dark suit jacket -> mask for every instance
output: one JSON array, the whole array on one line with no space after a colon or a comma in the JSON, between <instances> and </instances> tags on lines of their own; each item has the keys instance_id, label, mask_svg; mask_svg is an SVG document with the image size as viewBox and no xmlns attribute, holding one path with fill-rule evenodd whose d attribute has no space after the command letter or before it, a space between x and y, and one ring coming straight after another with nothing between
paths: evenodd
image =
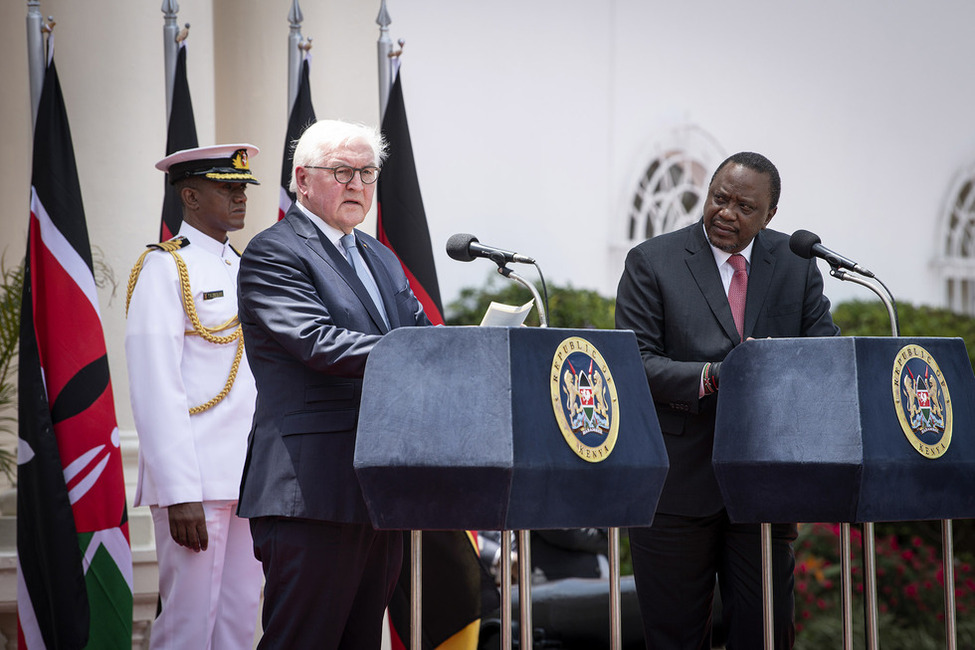
<instances>
[{"instance_id":1,"label":"dark suit jacket","mask_svg":"<svg viewBox=\"0 0 975 650\"><path fill-rule=\"evenodd\" d=\"M366 290L345 257L293 204L284 219L252 238L242 257L239 278L239 316L243 329L246 353L259 391L240 490L239 513L243 517L279 516L341 522L368 523L369 517L353 467L355 435L364 368L369 353L387 329ZM361 252L376 281L392 328L431 324L411 290L397 257L374 238L356 230Z\"/></svg>"},{"instance_id":2,"label":"dark suit jacket","mask_svg":"<svg viewBox=\"0 0 975 650\"><path fill-rule=\"evenodd\" d=\"M712 515L724 507L711 465L717 393L699 399L700 380L704 362L722 360L740 341L711 248L704 233L702 220L691 226L644 241L629 252L619 285L616 306L616 327L635 331L668 453L670 467L657 512L693 516ZM840 333L830 317L828 300L823 294L823 280L814 260L802 259L790 251L787 235L765 228L755 239L751 257L744 323L744 338L830 336Z\"/></svg>"}]
</instances>

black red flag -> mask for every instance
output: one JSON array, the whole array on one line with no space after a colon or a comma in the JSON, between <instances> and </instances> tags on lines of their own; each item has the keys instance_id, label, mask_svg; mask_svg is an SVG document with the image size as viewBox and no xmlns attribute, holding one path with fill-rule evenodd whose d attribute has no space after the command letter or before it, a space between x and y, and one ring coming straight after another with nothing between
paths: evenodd
<instances>
[{"instance_id":1,"label":"black red flag","mask_svg":"<svg viewBox=\"0 0 975 650\"><path fill-rule=\"evenodd\" d=\"M315 111L312 104L309 80L309 72L310 64L308 55L303 58L297 94L290 113L285 141L282 168L278 220L282 220L296 197L289 189L293 163L294 146L306 128L316 121Z\"/></svg>"},{"instance_id":2,"label":"black red flag","mask_svg":"<svg viewBox=\"0 0 975 650\"><path fill-rule=\"evenodd\" d=\"M18 555L18 635L20 648L130 648L132 619L132 568L119 437L86 223L69 126L53 57L48 63L39 104L34 139L30 217L20 331L18 411L19 421L17 537Z\"/></svg>"},{"instance_id":3,"label":"black red flag","mask_svg":"<svg viewBox=\"0 0 975 650\"><path fill-rule=\"evenodd\" d=\"M198 144L194 115L188 84L186 68L186 48L185 41L180 43L174 75L172 99L167 135L166 156L185 149L197 148ZM168 183L168 178L164 178L164 198L160 230L160 242L173 238L178 232L182 221L182 204L175 187Z\"/></svg>"},{"instance_id":4,"label":"black red flag","mask_svg":"<svg viewBox=\"0 0 975 650\"><path fill-rule=\"evenodd\" d=\"M389 143L389 156L383 166L378 183L377 238L397 254L415 295L420 301L429 319L435 324L443 324L443 311L430 237L416 170L402 90L401 74L397 72L382 122L382 130Z\"/></svg>"},{"instance_id":5,"label":"black red flag","mask_svg":"<svg viewBox=\"0 0 975 650\"><path fill-rule=\"evenodd\" d=\"M477 555L475 538L472 532L439 530L422 532L422 626L421 643L423 650L474 650L478 644L482 612L498 609L499 601L493 579L482 565ZM391 643L393 650L406 650L409 646L411 626L410 587L410 534L404 534L404 561L399 580L388 609L390 621Z\"/></svg>"},{"instance_id":6,"label":"black red flag","mask_svg":"<svg viewBox=\"0 0 975 650\"><path fill-rule=\"evenodd\" d=\"M389 144L389 155L383 166L378 182L378 205L377 228L378 238L398 256L414 293L421 302L428 317L435 324L443 324L443 312L430 238L414 160L401 83L401 75L397 73L388 101L382 124L382 130ZM462 531L424 531L422 538L422 645L424 649L456 650L476 648L482 608L492 609L498 606L494 583L480 562L474 533ZM403 650L410 639L410 563L406 560L389 609L393 650ZM405 549L409 549L410 535L404 534Z\"/></svg>"}]
</instances>

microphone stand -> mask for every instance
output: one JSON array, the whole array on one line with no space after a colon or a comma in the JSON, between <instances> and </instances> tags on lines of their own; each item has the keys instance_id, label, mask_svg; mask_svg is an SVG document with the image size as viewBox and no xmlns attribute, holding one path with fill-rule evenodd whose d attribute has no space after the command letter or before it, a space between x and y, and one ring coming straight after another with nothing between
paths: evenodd
<instances>
[{"instance_id":1,"label":"microphone stand","mask_svg":"<svg viewBox=\"0 0 975 650\"><path fill-rule=\"evenodd\" d=\"M531 554L529 530L518 530L517 534L518 538L518 580L519 590L520 650L532 650L533 639L531 601ZM511 540L510 531L502 531L502 602L501 606L502 626L502 650L512 650L511 630L512 626L511 615ZM540 327L548 327L547 307L534 285L507 267L505 259L501 256L490 257L498 266L498 271L502 276L515 281L529 289L533 296L538 310ZM540 267L535 263L536 271L543 277Z\"/></svg>"},{"instance_id":2,"label":"microphone stand","mask_svg":"<svg viewBox=\"0 0 975 650\"><path fill-rule=\"evenodd\" d=\"M530 290L535 300L538 310L540 327L548 327L547 306L542 300L537 290L534 285L523 278L506 266L503 258L496 259L492 258L498 265L498 271L500 275L513 280L521 284ZM540 268L536 262L535 266L540 276L543 275Z\"/></svg>"},{"instance_id":3,"label":"microphone stand","mask_svg":"<svg viewBox=\"0 0 975 650\"><path fill-rule=\"evenodd\" d=\"M874 522L863 522L863 543L867 645L869 650L877 650L879 646L875 536ZM948 650L955 650L957 644L953 560L953 537L951 519L942 520L944 589L945 601L945 624ZM897 313L893 296L880 280L863 277L831 264L830 275L842 281L850 281L870 289L881 299L888 311L893 338L900 335ZM852 622L849 557L850 541L850 525L844 522L841 526L841 547L843 554L841 567L843 587L841 600L845 603L843 627L844 649L851 649L853 645L847 645L848 633L852 636Z\"/></svg>"},{"instance_id":4,"label":"microphone stand","mask_svg":"<svg viewBox=\"0 0 975 650\"><path fill-rule=\"evenodd\" d=\"M836 266L831 266L830 275L842 281L850 281L870 289L881 299L887 310L891 322L892 336L899 337L899 326L895 303L893 297L885 285L877 279L873 278L868 278Z\"/></svg>"}]
</instances>

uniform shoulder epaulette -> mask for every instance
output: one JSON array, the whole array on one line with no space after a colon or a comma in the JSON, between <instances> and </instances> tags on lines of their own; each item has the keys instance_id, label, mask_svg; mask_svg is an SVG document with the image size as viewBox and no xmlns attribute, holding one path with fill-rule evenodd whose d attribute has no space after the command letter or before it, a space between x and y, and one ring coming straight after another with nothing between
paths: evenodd
<instances>
[{"instance_id":1,"label":"uniform shoulder epaulette","mask_svg":"<svg viewBox=\"0 0 975 650\"><path fill-rule=\"evenodd\" d=\"M126 306L126 315L127 315L132 296L146 256L151 252L158 250L171 253L176 260L177 268L183 265L182 258L175 252L190 245L189 240L183 236L179 236L163 242L148 244L143 252L134 265L130 273L127 287Z\"/></svg>"},{"instance_id":2,"label":"uniform shoulder epaulette","mask_svg":"<svg viewBox=\"0 0 975 650\"><path fill-rule=\"evenodd\" d=\"M147 244L147 248L171 252L184 248L190 245L190 241L184 236L179 236L163 242Z\"/></svg>"}]
</instances>

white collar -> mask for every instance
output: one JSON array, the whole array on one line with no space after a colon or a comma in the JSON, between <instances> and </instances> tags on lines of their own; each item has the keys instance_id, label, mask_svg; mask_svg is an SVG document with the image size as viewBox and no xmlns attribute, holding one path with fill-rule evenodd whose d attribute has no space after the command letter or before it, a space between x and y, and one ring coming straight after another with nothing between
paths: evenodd
<instances>
[{"instance_id":1,"label":"white collar","mask_svg":"<svg viewBox=\"0 0 975 650\"><path fill-rule=\"evenodd\" d=\"M340 240L345 234L344 232L327 224L323 219L314 214L306 207L296 200L295 204L298 208L336 247L340 251L344 253Z\"/></svg>"},{"instance_id":2,"label":"white collar","mask_svg":"<svg viewBox=\"0 0 975 650\"><path fill-rule=\"evenodd\" d=\"M224 257L231 249L229 238L223 242L219 242L183 220L177 236L185 236L191 243L208 252L219 257Z\"/></svg>"}]
</instances>

